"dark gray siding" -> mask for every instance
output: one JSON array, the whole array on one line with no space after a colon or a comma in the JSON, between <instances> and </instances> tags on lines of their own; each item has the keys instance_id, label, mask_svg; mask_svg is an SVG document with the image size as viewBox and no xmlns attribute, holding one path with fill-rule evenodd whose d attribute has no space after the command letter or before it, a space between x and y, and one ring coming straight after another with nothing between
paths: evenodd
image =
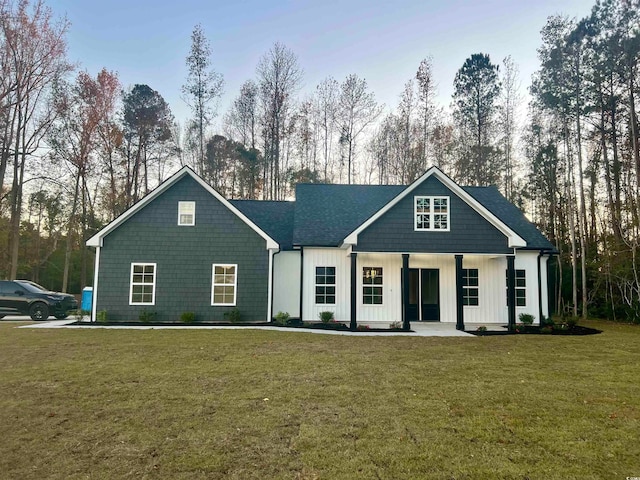
<instances>
[{"instance_id":1,"label":"dark gray siding","mask_svg":"<svg viewBox=\"0 0 640 480\"><path fill-rule=\"evenodd\" d=\"M354 251L461 253L510 253L507 237L504 235L437 179L431 176L360 234ZM414 231L414 196L422 195L450 196L450 232L434 232Z\"/></svg>"},{"instance_id":2,"label":"dark gray siding","mask_svg":"<svg viewBox=\"0 0 640 480\"><path fill-rule=\"evenodd\" d=\"M156 311L158 321L178 321L182 312L194 311L200 321L223 320L223 314L234 307L211 307L212 263L238 264L237 279L237 305L243 320L265 320L267 313L268 287L268 256L266 241L189 176L185 176L104 238L100 256L97 303L97 311L106 310L108 321L138 320L141 310ZM129 306L129 296L131 263L157 263L155 306ZM178 201L196 201L196 225L191 227L177 225Z\"/></svg>"}]
</instances>

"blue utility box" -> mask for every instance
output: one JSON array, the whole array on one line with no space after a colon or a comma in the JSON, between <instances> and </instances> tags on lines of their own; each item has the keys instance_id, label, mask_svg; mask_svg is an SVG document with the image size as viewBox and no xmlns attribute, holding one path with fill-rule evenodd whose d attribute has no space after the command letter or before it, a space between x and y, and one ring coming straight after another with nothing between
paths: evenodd
<instances>
[{"instance_id":1,"label":"blue utility box","mask_svg":"<svg viewBox=\"0 0 640 480\"><path fill-rule=\"evenodd\" d=\"M92 307L93 289L92 287L85 287L82 292L81 303L81 309L87 311L91 311Z\"/></svg>"}]
</instances>

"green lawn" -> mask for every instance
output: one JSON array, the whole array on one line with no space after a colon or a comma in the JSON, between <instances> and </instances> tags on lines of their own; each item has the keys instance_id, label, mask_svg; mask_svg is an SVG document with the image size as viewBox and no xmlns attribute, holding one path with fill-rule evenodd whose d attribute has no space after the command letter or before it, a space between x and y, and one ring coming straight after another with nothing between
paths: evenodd
<instances>
[{"instance_id":1,"label":"green lawn","mask_svg":"<svg viewBox=\"0 0 640 480\"><path fill-rule=\"evenodd\" d=\"M17 323L0 322L0 477L14 479L70 478L229 479L420 479L619 479L640 475L640 326L590 322L586 325L604 330L603 334L583 337L527 336L455 338L355 337L251 330L190 330L16 329Z\"/></svg>"}]
</instances>

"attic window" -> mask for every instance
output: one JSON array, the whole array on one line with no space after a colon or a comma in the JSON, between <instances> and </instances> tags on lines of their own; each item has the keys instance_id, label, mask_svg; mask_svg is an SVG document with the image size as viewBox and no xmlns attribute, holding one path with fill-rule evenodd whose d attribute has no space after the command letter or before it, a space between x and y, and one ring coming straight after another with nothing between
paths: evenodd
<instances>
[{"instance_id":1,"label":"attic window","mask_svg":"<svg viewBox=\"0 0 640 480\"><path fill-rule=\"evenodd\" d=\"M195 208L196 202L192 201L179 201L178 204L178 226L195 226Z\"/></svg>"},{"instance_id":2,"label":"attic window","mask_svg":"<svg viewBox=\"0 0 640 480\"><path fill-rule=\"evenodd\" d=\"M414 231L449 231L450 227L449 220L449 197L431 196L414 196Z\"/></svg>"}]
</instances>

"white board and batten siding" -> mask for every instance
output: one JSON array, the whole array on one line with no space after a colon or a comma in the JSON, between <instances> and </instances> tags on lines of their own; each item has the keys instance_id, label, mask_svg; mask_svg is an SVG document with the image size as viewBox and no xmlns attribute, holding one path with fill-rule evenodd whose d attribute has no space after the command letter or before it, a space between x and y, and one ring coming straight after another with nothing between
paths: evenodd
<instances>
[{"instance_id":1,"label":"white board and batten siding","mask_svg":"<svg viewBox=\"0 0 640 480\"><path fill-rule=\"evenodd\" d=\"M302 320L307 321L319 321L319 313L323 311L330 311L334 313L334 318L339 322L350 322L350 259L348 250L336 248L311 248L305 247L303 255L303 276L302 282L303 290L303 309ZM315 291L315 277L316 267L335 267L336 277L335 289L336 293L336 304L316 304Z\"/></svg>"},{"instance_id":2,"label":"white board and batten siding","mask_svg":"<svg viewBox=\"0 0 640 480\"><path fill-rule=\"evenodd\" d=\"M308 321L318 320L320 311L332 311L337 321L346 322L350 321L350 303L351 293L350 276L351 260L348 250L332 248L304 248L303 307L302 319ZM401 280L402 258L400 254L359 253L357 257L357 320L359 324L383 326L402 319L402 303ZM490 324L494 323L505 324L509 321L506 301L506 277L507 261L505 256L475 255L463 255L463 268L477 268L479 279L479 306L464 306L464 323ZM453 255L437 254L410 254L409 268L438 269L440 285L440 322L456 323L455 259ZM515 269L526 271L526 306L516 307L516 320L520 313L529 313L535 316L535 322L539 323L537 251L518 251L515 260ZM336 267L336 303L332 305L315 304L315 267ZM383 271L383 305L364 305L362 295L362 272L365 267L381 267ZM543 314L548 316L546 282L547 258L543 257L541 263ZM276 275L276 290L280 281ZM297 278L293 271L290 277ZM278 303L274 298L274 307Z\"/></svg>"},{"instance_id":3,"label":"white board and batten siding","mask_svg":"<svg viewBox=\"0 0 640 480\"><path fill-rule=\"evenodd\" d=\"M300 251L282 251L274 255L273 265L274 271L273 300L273 313L274 317L278 312L287 312L292 317L300 317L300 311L299 307L300 301L300 288L301 284L300 279Z\"/></svg>"},{"instance_id":4,"label":"white board and batten siding","mask_svg":"<svg viewBox=\"0 0 640 480\"><path fill-rule=\"evenodd\" d=\"M357 257L357 287L356 291L357 301L357 323L376 325L385 328L392 322L402 321L402 301L401 280L402 258L400 254L377 254L359 253ZM363 268L382 268L383 290L382 305L363 305Z\"/></svg>"},{"instance_id":5,"label":"white board and batten siding","mask_svg":"<svg viewBox=\"0 0 640 480\"><path fill-rule=\"evenodd\" d=\"M516 307L516 321L518 321L518 316L522 313L529 313L535 317L535 323L538 324L540 320L539 315L538 276L538 268L537 264L539 251L517 251L515 261L515 269L524 269L526 272L526 307ZM541 278L542 313L545 317L549 316L548 308L547 269L547 263L548 257L546 256L541 258L540 272Z\"/></svg>"}]
</instances>

